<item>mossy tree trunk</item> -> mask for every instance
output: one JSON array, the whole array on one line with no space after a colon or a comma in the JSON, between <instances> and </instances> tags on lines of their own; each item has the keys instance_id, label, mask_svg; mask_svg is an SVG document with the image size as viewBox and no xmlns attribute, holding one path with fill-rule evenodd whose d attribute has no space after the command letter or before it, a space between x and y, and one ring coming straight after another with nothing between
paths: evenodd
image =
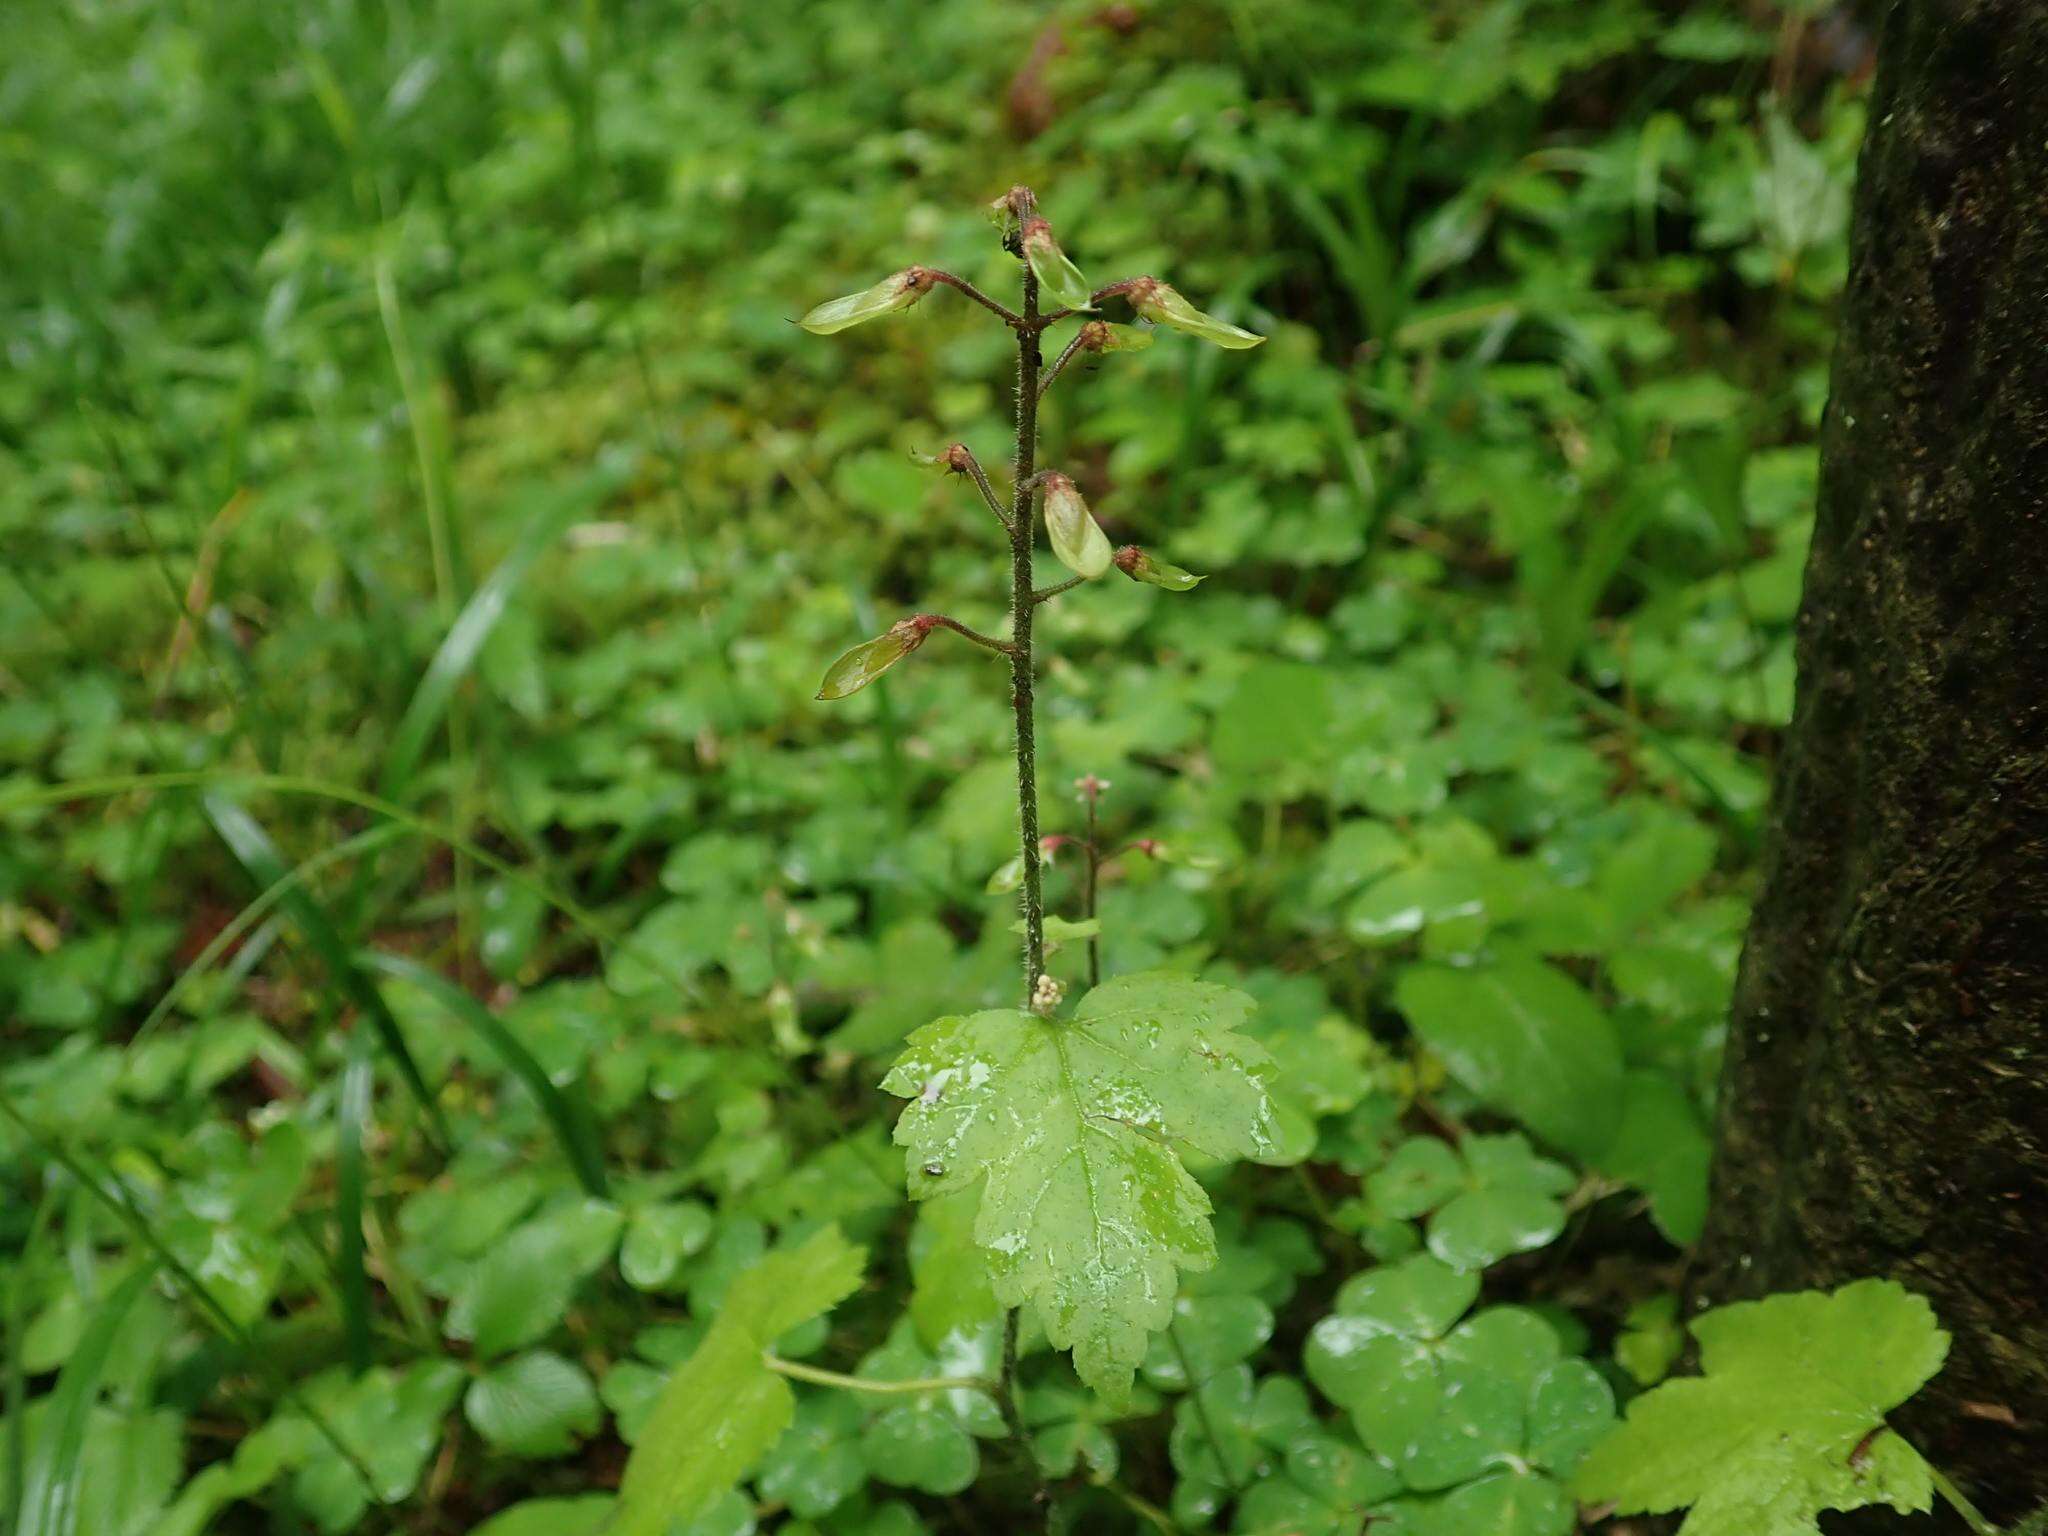
<instances>
[{"instance_id":1,"label":"mossy tree trunk","mask_svg":"<svg viewBox=\"0 0 2048 1536\"><path fill-rule=\"evenodd\" d=\"M1878 72L1856 192L1848 295L1824 434L1818 517L1799 622L1797 703L1780 768L1763 882L1740 972L1722 1083L1712 1205L1695 1299L1699 1303L1889 1275L1930 1297L1955 1338L1948 1367L1897 1424L1996 1518L2013 1519L2048 1498L2048 0L1892 0L1883 16Z\"/></svg>"}]
</instances>

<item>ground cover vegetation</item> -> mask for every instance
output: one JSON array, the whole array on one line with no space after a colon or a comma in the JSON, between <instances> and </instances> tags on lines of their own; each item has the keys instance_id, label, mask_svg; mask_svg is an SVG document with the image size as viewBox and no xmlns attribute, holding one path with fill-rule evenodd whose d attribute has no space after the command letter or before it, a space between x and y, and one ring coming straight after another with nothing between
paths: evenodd
<instances>
[{"instance_id":1,"label":"ground cover vegetation","mask_svg":"<svg viewBox=\"0 0 2048 1536\"><path fill-rule=\"evenodd\" d=\"M0 991L7 1521L22 1536L198 1536L202 1532L900 1536L1037 1529L1544 1536L1686 1507L1692 1536L1809 1531L1824 1509L1969 1507L1883 1416L1941 1368L1940 1319L1887 1280L1697 1310L1680 1300L1705 1211L1715 1073L1791 661L1870 44L1850 12L1613 0L1030 6L884 0L486 4L375 7L100 3L24 10L0 70L0 324Z\"/></svg>"}]
</instances>

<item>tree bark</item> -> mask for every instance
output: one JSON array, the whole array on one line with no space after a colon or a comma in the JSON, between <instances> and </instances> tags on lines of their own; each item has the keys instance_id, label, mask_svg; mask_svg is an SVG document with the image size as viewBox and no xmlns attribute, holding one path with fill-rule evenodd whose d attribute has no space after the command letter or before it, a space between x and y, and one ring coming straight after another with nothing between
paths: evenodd
<instances>
[{"instance_id":1,"label":"tree bark","mask_svg":"<svg viewBox=\"0 0 2048 1536\"><path fill-rule=\"evenodd\" d=\"M1893 1421L1997 1520L2013 1520L2048 1499L2048 0L1893 0L1886 8L1852 227L1850 277L1824 435L1817 521L1799 619L1797 702L1781 761L1763 879L1735 991L1696 1304L1887 1275L1928 1296L1954 1339L1946 1369Z\"/></svg>"}]
</instances>

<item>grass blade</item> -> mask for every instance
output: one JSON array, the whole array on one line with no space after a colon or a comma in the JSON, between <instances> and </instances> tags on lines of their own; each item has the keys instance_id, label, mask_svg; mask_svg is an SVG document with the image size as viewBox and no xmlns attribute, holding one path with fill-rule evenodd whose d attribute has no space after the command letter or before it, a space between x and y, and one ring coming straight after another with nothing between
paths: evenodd
<instances>
[{"instance_id":1,"label":"grass blade","mask_svg":"<svg viewBox=\"0 0 2048 1536\"><path fill-rule=\"evenodd\" d=\"M214 769L190 769L95 776L50 783L0 786L0 813L153 790L232 788L247 792L299 796L348 805L377 816L456 851L530 893L561 914L603 948L633 954L685 997L702 998L702 989L658 952L622 933L590 909L463 834L352 786L301 776Z\"/></svg>"},{"instance_id":2,"label":"grass blade","mask_svg":"<svg viewBox=\"0 0 2048 1536\"><path fill-rule=\"evenodd\" d=\"M448 1141L447 1129L437 1103L386 1002L372 980L356 964L350 950L320 904L300 885L289 885L281 900L307 942L317 951L334 982L365 1017L427 1115L434 1138L445 1147ZM202 805L209 821L259 888L272 887L287 879L288 867L266 831L228 795L217 789L202 794Z\"/></svg>"},{"instance_id":3,"label":"grass blade","mask_svg":"<svg viewBox=\"0 0 2048 1536\"><path fill-rule=\"evenodd\" d=\"M366 952L358 958L368 967L417 986L458 1019L475 1029L507 1068L532 1093L585 1192L599 1199L609 1199L600 1139L585 1104L563 1094L549 1078L540 1064L497 1016L466 991L430 969L404 957L378 952Z\"/></svg>"},{"instance_id":4,"label":"grass blade","mask_svg":"<svg viewBox=\"0 0 2048 1536\"><path fill-rule=\"evenodd\" d=\"M29 1475L28 1497L19 1536L75 1536L83 1493L83 1447L91 1411L115 1338L132 1305L153 1279L157 1265L145 1261L100 1302L78 1344L66 1360L51 1400L36 1461Z\"/></svg>"},{"instance_id":5,"label":"grass blade","mask_svg":"<svg viewBox=\"0 0 2048 1536\"><path fill-rule=\"evenodd\" d=\"M370 1365L370 1295L364 1252L364 1214L365 1184L363 1144L374 1096L374 1063L368 1032L359 1029L351 1033L345 1070L336 1106L336 1179L337 1265L347 1353L352 1370L360 1373Z\"/></svg>"},{"instance_id":6,"label":"grass blade","mask_svg":"<svg viewBox=\"0 0 2048 1536\"><path fill-rule=\"evenodd\" d=\"M422 676L395 731L379 781L379 794L387 800L403 803L433 735L446 714L457 689L471 671L508 604L535 567L539 559L573 522L588 514L621 482L619 472L606 468L582 477L566 488L552 491L528 517L511 550L476 589L454 620Z\"/></svg>"},{"instance_id":7,"label":"grass blade","mask_svg":"<svg viewBox=\"0 0 2048 1536\"><path fill-rule=\"evenodd\" d=\"M280 1399L302 1413L369 1490L379 1486L361 1457L344 1441L328 1416L298 1390L200 1277L176 1255L125 1196L113 1194L84 1162L28 1120L6 1092L0 1089L0 1111L28 1141L69 1173L86 1196L110 1211L175 1279L181 1292L195 1304L219 1334L239 1348L255 1370L270 1383Z\"/></svg>"}]
</instances>

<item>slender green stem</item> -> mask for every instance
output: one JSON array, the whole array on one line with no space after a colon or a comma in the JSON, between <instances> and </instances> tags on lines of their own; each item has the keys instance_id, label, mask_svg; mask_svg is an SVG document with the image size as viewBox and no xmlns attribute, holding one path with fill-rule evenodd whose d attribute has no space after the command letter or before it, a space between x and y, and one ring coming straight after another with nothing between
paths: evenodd
<instances>
[{"instance_id":1,"label":"slender green stem","mask_svg":"<svg viewBox=\"0 0 2048 1536\"><path fill-rule=\"evenodd\" d=\"M940 627L946 628L977 645L994 652L1007 655L1013 653L1013 647L1011 643L986 635L944 615L930 614L923 617Z\"/></svg>"},{"instance_id":2,"label":"slender green stem","mask_svg":"<svg viewBox=\"0 0 2048 1536\"><path fill-rule=\"evenodd\" d=\"M1182 1536L1181 1527L1162 1509L1133 1492L1113 1477L1095 1479L1095 1485L1108 1492L1164 1536Z\"/></svg>"},{"instance_id":3,"label":"slender green stem","mask_svg":"<svg viewBox=\"0 0 2048 1536\"><path fill-rule=\"evenodd\" d=\"M959 445L966 464L966 472L976 486L985 504L1006 531L1011 529L1010 515L1003 507L992 486L985 471L973 454L964 445Z\"/></svg>"},{"instance_id":4,"label":"slender green stem","mask_svg":"<svg viewBox=\"0 0 2048 1536\"><path fill-rule=\"evenodd\" d=\"M1097 917L1099 875L1102 863L1098 841L1097 782L1092 777L1083 781L1085 786L1083 796L1086 809L1085 849L1086 865L1084 896L1084 920L1092 924ZM1100 947L1099 932L1091 931L1087 940L1089 986L1091 990L1100 985Z\"/></svg>"},{"instance_id":5,"label":"slender green stem","mask_svg":"<svg viewBox=\"0 0 2048 1536\"><path fill-rule=\"evenodd\" d=\"M1041 399L1075 355L1084 349L1084 332L1075 335L1060 352L1047 370L1037 386L1037 393Z\"/></svg>"},{"instance_id":6,"label":"slender green stem","mask_svg":"<svg viewBox=\"0 0 2048 1536\"><path fill-rule=\"evenodd\" d=\"M1077 575L1050 586L1034 591L1032 595L1033 605L1045 602L1083 583L1087 578Z\"/></svg>"},{"instance_id":7,"label":"slender green stem","mask_svg":"<svg viewBox=\"0 0 2048 1536\"><path fill-rule=\"evenodd\" d=\"M934 280L954 288L970 299L988 309L1013 328L1021 327L1034 317L1033 311L1027 309L1025 316L1020 316L958 276L940 269L925 267L924 271Z\"/></svg>"},{"instance_id":8,"label":"slender green stem","mask_svg":"<svg viewBox=\"0 0 2048 1536\"><path fill-rule=\"evenodd\" d=\"M1031 1448L1017 1399L1016 1387L1020 1309L1012 1308L1005 1312L999 1388L997 1400L1010 1436L1016 1441L1020 1453L1043 1485L1043 1478Z\"/></svg>"},{"instance_id":9,"label":"slender green stem","mask_svg":"<svg viewBox=\"0 0 2048 1536\"><path fill-rule=\"evenodd\" d=\"M972 1390L987 1393L995 1390L997 1384L981 1378L951 1377L886 1380L866 1379L783 1359L765 1351L762 1359L769 1369L788 1378L841 1389L883 1394L962 1390Z\"/></svg>"},{"instance_id":10,"label":"slender green stem","mask_svg":"<svg viewBox=\"0 0 2048 1536\"><path fill-rule=\"evenodd\" d=\"M1930 1462L1928 1464L1930 1479L1935 1492L1952 1507L1971 1529L1975 1536L2000 1536L2000 1529L1985 1516L1952 1480Z\"/></svg>"},{"instance_id":11,"label":"slender green stem","mask_svg":"<svg viewBox=\"0 0 2048 1536\"><path fill-rule=\"evenodd\" d=\"M1225 1456L1222 1442L1202 1392L1203 1383L1196 1380L1190 1359L1179 1335L1176 1322L1168 1325L1167 1333L1171 1346L1189 1383L1189 1391L1205 1436L1227 1485L1234 1491L1243 1486Z\"/></svg>"}]
</instances>

